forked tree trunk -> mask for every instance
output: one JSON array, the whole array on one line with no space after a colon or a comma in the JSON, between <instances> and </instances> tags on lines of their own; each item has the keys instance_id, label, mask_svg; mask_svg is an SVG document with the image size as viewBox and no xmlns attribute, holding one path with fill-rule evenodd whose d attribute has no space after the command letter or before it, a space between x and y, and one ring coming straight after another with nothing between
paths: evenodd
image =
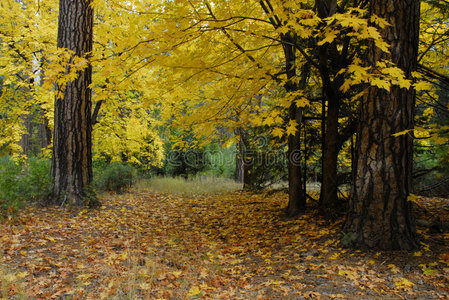
<instances>
[{"instance_id":1,"label":"forked tree trunk","mask_svg":"<svg viewBox=\"0 0 449 300\"><path fill-rule=\"evenodd\" d=\"M90 89L92 69L90 65L83 70L78 72L76 79L68 83L63 91L63 98L55 100L55 120L52 171L54 182L53 190L56 203L66 203L76 205L85 205L92 180L92 154L91 149L92 145L91 136L92 129L91 118L91 89ZM60 0L58 36L58 47L72 50L77 57L89 56L92 50L93 32L93 9L91 5L92 0Z\"/></svg>"},{"instance_id":2,"label":"forked tree trunk","mask_svg":"<svg viewBox=\"0 0 449 300\"><path fill-rule=\"evenodd\" d=\"M354 178L352 198L349 204L349 209L344 229L350 242L356 247L373 247L383 249L414 249L417 245L414 221L411 210L411 203L406 200L411 191L413 143L411 133L394 137L392 134L413 128L415 93L412 89L406 89L395 86L388 91L374 87L369 88L367 95L362 99L356 147L356 154L353 174ZM399 67L403 69L407 77L411 77L411 72L416 70L419 29L419 0L398 0L390 1L372 0L370 6L370 12L386 19L392 25L382 32L383 37L390 43L391 54L384 54L372 46L368 55L369 63L373 65L382 58L389 58Z\"/></svg>"}]
</instances>

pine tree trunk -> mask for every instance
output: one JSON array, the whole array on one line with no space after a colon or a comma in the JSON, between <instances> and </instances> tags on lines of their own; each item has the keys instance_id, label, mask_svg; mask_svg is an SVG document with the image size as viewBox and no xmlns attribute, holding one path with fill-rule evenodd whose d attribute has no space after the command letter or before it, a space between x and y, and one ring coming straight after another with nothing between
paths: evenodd
<instances>
[{"instance_id":1,"label":"pine tree trunk","mask_svg":"<svg viewBox=\"0 0 449 300\"><path fill-rule=\"evenodd\" d=\"M385 249L412 249L417 246L414 220L411 211L411 203L406 200L412 189L411 181L412 177L413 142L411 135L407 134L394 137L393 134L404 130L413 129L415 93L412 89L407 90L394 86L389 92L372 86L363 99L360 108L360 121L357 134L356 153L353 174L354 178L351 201L344 230L348 239L356 247L365 247ZM391 25L381 33L390 44L391 54L384 54L372 46L368 55L369 63L373 65L382 58L389 58L399 67L403 69L407 77L411 77L411 72L416 70L419 32L419 0L400 0L388 1L372 0L370 6L370 12L386 19Z\"/></svg>"},{"instance_id":2,"label":"pine tree trunk","mask_svg":"<svg viewBox=\"0 0 449 300\"><path fill-rule=\"evenodd\" d=\"M55 120L52 171L54 182L53 190L56 204L66 203L74 205L85 205L87 197L90 193L89 189L92 179L92 154L91 149L92 145L91 136L92 129L91 118L91 91L90 87L92 70L90 66L79 72L76 79L68 83L63 91L63 98L55 100ZM60 0L58 36L58 47L72 50L77 57L84 57L92 52L93 32L93 11L90 0Z\"/></svg>"}]
</instances>

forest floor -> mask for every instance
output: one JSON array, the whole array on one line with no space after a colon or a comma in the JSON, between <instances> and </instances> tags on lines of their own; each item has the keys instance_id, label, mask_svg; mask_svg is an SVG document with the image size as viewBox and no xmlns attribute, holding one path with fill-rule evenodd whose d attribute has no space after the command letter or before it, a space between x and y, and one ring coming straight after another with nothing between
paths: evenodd
<instances>
[{"instance_id":1,"label":"forest floor","mask_svg":"<svg viewBox=\"0 0 449 300\"><path fill-rule=\"evenodd\" d=\"M370 299L407 298L436 299L449 297L449 232L434 232L430 229L418 227L422 248L410 253L402 251L389 252L346 250L339 242L342 219L330 225L318 217L313 207L306 214L294 219L286 219L284 211L288 198L283 192L271 195L236 192L195 196L170 195L135 189L121 195L111 194L103 195L101 208L93 210L31 207L22 212L18 220L0 224L0 298L113 299L190 299L194 298L215 299L257 299L358 298ZM426 216L449 217L449 202L442 199L417 198L421 214L426 211Z\"/></svg>"}]
</instances>

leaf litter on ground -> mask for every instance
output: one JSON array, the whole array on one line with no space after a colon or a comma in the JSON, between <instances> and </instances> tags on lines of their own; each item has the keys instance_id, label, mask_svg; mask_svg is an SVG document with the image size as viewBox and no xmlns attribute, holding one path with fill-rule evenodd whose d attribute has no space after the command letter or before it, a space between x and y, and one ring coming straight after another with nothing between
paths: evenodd
<instances>
[{"instance_id":1,"label":"leaf litter on ground","mask_svg":"<svg viewBox=\"0 0 449 300\"><path fill-rule=\"evenodd\" d=\"M273 194L238 192L191 196L161 194L143 190L133 190L122 195L108 194L102 197L103 206L97 210L29 207L16 221L0 224L0 296L4 298L19 296L34 298L96 299L100 298L115 299L197 299L276 299L327 298L449 298L449 234L444 232L433 233L427 228L419 228L422 248L414 252L387 252L352 250L344 248L340 243L340 233L343 220L330 224L319 217L313 208L295 219L286 219L284 212L288 197L282 193ZM432 211L432 204L425 203L426 211ZM441 213L441 199L436 209Z\"/></svg>"}]
</instances>

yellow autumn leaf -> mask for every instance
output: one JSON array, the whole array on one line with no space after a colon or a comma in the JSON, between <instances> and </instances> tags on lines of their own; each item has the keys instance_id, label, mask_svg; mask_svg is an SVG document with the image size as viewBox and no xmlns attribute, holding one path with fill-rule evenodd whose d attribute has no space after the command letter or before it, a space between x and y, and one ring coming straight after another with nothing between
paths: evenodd
<instances>
[{"instance_id":1,"label":"yellow autumn leaf","mask_svg":"<svg viewBox=\"0 0 449 300\"><path fill-rule=\"evenodd\" d=\"M377 25L381 28L385 28L386 26L391 25L383 18L381 18L376 15L373 14L370 18L370 21L375 24Z\"/></svg>"},{"instance_id":2,"label":"yellow autumn leaf","mask_svg":"<svg viewBox=\"0 0 449 300\"><path fill-rule=\"evenodd\" d=\"M414 130L412 129L409 129L405 130L392 134L393 137L397 137L403 135L404 135Z\"/></svg>"},{"instance_id":3,"label":"yellow autumn leaf","mask_svg":"<svg viewBox=\"0 0 449 300\"><path fill-rule=\"evenodd\" d=\"M366 28L367 32L367 33L369 37L375 40L379 40L381 38L380 34L376 28L371 26Z\"/></svg>"},{"instance_id":4,"label":"yellow autumn leaf","mask_svg":"<svg viewBox=\"0 0 449 300\"><path fill-rule=\"evenodd\" d=\"M265 125L272 126L270 125L274 124L274 120L273 117L270 116L268 117L264 120L262 124Z\"/></svg>"},{"instance_id":5,"label":"yellow autumn leaf","mask_svg":"<svg viewBox=\"0 0 449 300\"><path fill-rule=\"evenodd\" d=\"M281 138L283 136L284 132L281 128L278 127L274 128L271 132L271 134L275 137Z\"/></svg>"},{"instance_id":6,"label":"yellow autumn leaf","mask_svg":"<svg viewBox=\"0 0 449 300\"><path fill-rule=\"evenodd\" d=\"M20 272L16 274L16 277L22 279L28 275L29 273L26 271L22 272Z\"/></svg>"},{"instance_id":7,"label":"yellow autumn leaf","mask_svg":"<svg viewBox=\"0 0 449 300\"><path fill-rule=\"evenodd\" d=\"M179 271L175 271L171 273L177 278L179 278L181 276L182 272L180 269Z\"/></svg>"},{"instance_id":8,"label":"yellow autumn leaf","mask_svg":"<svg viewBox=\"0 0 449 300\"><path fill-rule=\"evenodd\" d=\"M331 31L326 33L325 38L318 42L317 45L321 46L327 43L332 43L335 39L337 36L337 31Z\"/></svg>"},{"instance_id":9,"label":"yellow autumn leaf","mask_svg":"<svg viewBox=\"0 0 449 300\"><path fill-rule=\"evenodd\" d=\"M413 85L416 91L422 91L431 90L432 86L432 84L428 82L424 81L419 81L414 84Z\"/></svg>"},{"instance_id":10,"label":"yellow autumn leaf","mask_svg":"<svg viewBox=\"0 0 449 300\"><path fill-rule=\"evenodd\" d=\"M141 283L140 285L139 283L139 287L143 290L151 290L153 286L151 283Z\"/></svg>"},{"instance_id":11,"label":"yellow autumn leaf","mask_svg":"<svg viewBox=\"0 0 449 300\"><path fill-rule=\"evenodd\" d=\"M299 107L304 107L308 105L310 103L308 99L304 97L301 97L295 100L295 102L296 106Z\"/></svg>"},{"instance_id":12,"label":"yellow autumn leaf","mask_svg":"<svg viewBox=\"0 0 449 300\"><path fill-rule=\"evenodd\" d=\"M296 134L296 133L298 129L298 124L296 120L290 120L288 126L286 130L287 135L292 135Z\"/></svg>"},{"instance_id":13,"label":"yellow autumn leaf","mask_svg":"<svg viewBox=\"0 0 449 300\"><path fill-rule=\"evenodd\" d=\"M401 289L405 289L412 288L414 285L414 283L405 278L399 277L401 278L395 278L394 281L396 288Z\"/></svg>"},{"instance_id":14,"label":"yellow autumn leaf","mask_svg":"<svg viewBox=\"0 0 449 300\"><path fill-rule=\"evenodd\" d=\"M197 286L193 286L189 291L187 294L188 299L189 298L193 298L197 297L202 293L201 289Z\"/></svg>"},{"instance_id":15,"label":"yellow autumn leaf","mask_svg":"<svg viewBox=\"0 0 449 300\"><path fill-rule=\"evenodd\" d=\"M334 260L335 260L341 255L338 253L334 253L333 255L329 257L329 259Z\"/></svg>"},{"instance_id":16,"label":"yellow autumn leaf","mask_svg":"<svg viewBox=\"0 0 449 300\"><path fill-rule=\"evenodd\" d=\"M397 267L397 266L393 264L389 264L388 267L393 273L400 273L400 271Z\"/></svg>"},{"instance_id":17,"label":"yellow autumn leaf","mask_svg":"<svg viewBox=\"0 0 449 300\"><path fill-rule=\"evenodd\" d=\"M371 83L372 86L375 86L379 88L384 89L388 91L389 91L391 84L386 80L385 80L378 78L373 78L370 83Z\"/></svg>"}]
</instances>

